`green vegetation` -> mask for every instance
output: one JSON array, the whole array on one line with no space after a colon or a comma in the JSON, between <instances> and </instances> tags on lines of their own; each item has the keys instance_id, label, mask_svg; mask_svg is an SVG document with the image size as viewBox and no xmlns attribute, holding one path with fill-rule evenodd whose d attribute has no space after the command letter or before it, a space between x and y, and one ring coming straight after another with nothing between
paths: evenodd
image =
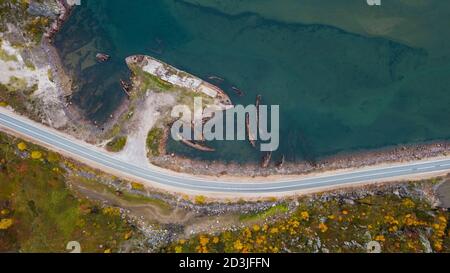
<instances>
[{"instance_id":1,"label":"green vegetation","mask_svg":"<svg viewBox=\"0 0 450 273\"><path fill-rule=\"evenodd\" d=\"M284 214L288 212L288 207L284 204L280 204L266 210L262 212L256 213L244 214L240 216L240 221L260 221L277 215Z\"/></svg>"},{"instance_id":2,"label":"green vegetation","mask_svg":"<svg viewBox=\"0 0 450 273\"><path fill-rule=\"evenodd\" d=\"M150 90L154 91L155 92L160 92L171 91L175 87L170 83L165 81L153 75L142 70L142 68L135 66L130 66L130 69L133 73L139 83L138 91L139 90L145 92L145 91ZM141 92L138 92L137 95L139 96Z\"/></svg>"},{"instance_id":3,"label":"green vegetation","mask_svg":"<svg viewBox=\"0 0 450 273\"><path fill-rule=\"evenodd\" d=\"M24 30L27 32L34 42L39 43L41 40L45 31L50 25L51 21L47 18L43 17L35 17L30 20L30 21L26 23Z\"/></svg>"},{"instance_id":4,"label":"green vegetation","mask_svg":"<svg viewBox=\"0 0 450 273\"><path fill-rule=\"evenodd\" d=\"M163 211L168 213L168 212L172 211L173 208L169 204L162 200L157 198L152 198L147 196L134 194L128 192L125 192L121 194L121 199L131 204L137 204L139 205L150 204L154 205L159 208Z\"/></svg>"},{"instance_id":5,"label":"green vegetation","mask_svg":"<svg viewBox=\"0 0 450 273\"><path fill-rule=\"evenodd\" d=\"M38 43L40 42L46 29L50 26L51 22L49 18L37 16L34 16L28 13L27 10L29 6L29 1L25 0L0 0L0 31L5 32L7 29L7 23L12 23L17 26L18 29L24 30L27 37L30 37L33 42Z\"/></svg>"},{"instance_id":6,"label":"green vegetation","mask_svg":"<svg viewBox=\"0 0 450 273\"><path fill-rule=\"evenodd\" d=\"M34 145L17 140L0 133L0 252L66 252L66 246L69 241L78 241L81 245L83 252L105 252L118 251L122 243L129 239L136 231L123 220L118 209L107 207L102 208L98 204L77 195L66 187L64 175L65 171L60 167L58 155L40 148Z\"/></svg>"},{"instance_id":7,"label":"green vegetation","mask_svg":"<svg viewBox=\"0 0 450 273\"><path fill-rule=\"evenodd\" d=\"M114 199L115 202L125 205L141 205L149 204L153 205L158 208L163 212L168 213L172 210L172 206L168 203L163 200L158 198L154 198L140 194L133 193L126 191L121 192L120 195L117 195L117 189L113 187L103 184L96 180L92 179L82 178L78 178L76 183L81 185L85 188L97 193L104 195L109 198Z\"/></svg>"},{"instance_id":8,"label":"green vegetation","mask_svg":"<svg viewBox=\"0 0 450 273\"><path fill-rule=\"evenodd\" d=\"M21 92L13 92L11 91L11 87L4 85L0 83L0 102L2 102L2 105L9 105L13 108L20 113L24 114L28 113L26 103L27 97Z\"/></svg>"},{"instance_id":9,"label":"green vegetation","mask_svg":"<svg viewBox=\"0 0 450 273\"><path fill-rule=\"evenodd\" d=\"M155 156L159 156L160 154L160 149L161 141L163 141L164 134L164 130L160 128L152 128L149 132L147 138L147 147L150 154L150 155Z\"/></svg>"},{"instance_id":10,"label":"green vegetation","mask_svg":"<svg viewBox=\"0 0 450 273\"><path fill-rule=\"evenodd\" d=\"M11 77L10 78L7 87L10 92L19 91L23 91L27 89L28 88L28 84L26 80L22 78L18 78L18 77L13 76Z\"/></svg>"},{"instance_id":11,"label":"green vegetation","mask_svg":"<svg viewBox=\"0 0 450 273\"><path fill-rule=\"evenodd\" d=\"M33 118L32 111L30 111L30 107L33 107L33 102L30 98L30 95L34 93L38 87L37 83L29 87L28 84L24 79L15 77L11 77L8 84L0 84L0 100L1 106L6 106L8 105L18 112L22 114L27 115Z\"/></svg>"},{"instance_id":12,"label":"green vegetation","mask_svg":"<svg viewBox=\"0 0 450 273\"><path fill-rule=\"evenodd\" d=\"M26 67L32 71L35 71L36 69L36 68L32 61L28 59L24 60L24 63Z\"/></svg>"},{"instance_id":13,"label":"green vegetation","mask_svg":"<svg viewBox=\"0 0 450 273\"><path fill-rule=\"evenodd\" d=\"M119 136L121 137L116 137L106 145L107 150L111 152L117 152L121 151L125 147L127 140L127 136Z\"/></svg>"},{"instance_id":14,"label":"green vegetation","mask_svg":"<svg viewBox=\"0 0 450 273\"><path fill-rule=\"evenodd\" d=\"M264 218L281 213L285 214L288 208L284 206L277 206L262 213L251 216L247 215L240 216L242 221L250 219L256 221L237 231L228 231L217 234L201 234L190 239L182 239L168 247L165 251L172 252L299 252L367 252L366 246L369 241L376 241L380 243L383 252L423 252L427 251L442 252L450 252L450 230L448 224L449 212L432 208L430 203L415 193L423 191L423 185L432 184L429 180L422 183L415 183L410 186L410 194L405 197L400 197L392 193L392 188L385 188L383 191L356 198L351 202L344 202L338 197L328 196L329 201L321 201L320 196L300 198L298 208L289 214L270 222Z\"/></svg>"},{"instance_id":15,"label":"green vegetation","mask_svg":"<svg viewBox=\"0 0 450 273\"><path fill-rule=\"evenodd\" d=\"M155 92L173 92L177 94L177 99L178 103L187 105L193 107L193 97L202 97L204 104L214 104L214 99L202 93L189 89L176 86L170 83L163 80L158 77L144 71L139 67L133 67L129 68L132 70L137 79L137 82L139 82L138 90L144 91L151 90ZM172 70L167 67L166 68L168 70ZM138 96L141 92L137 92ZM174 71L171 72L175 73Z\"/></svg>"},{"instance_id":16,"label":"green vegetation","mask_svg":"<svg viewBox=\"0 0 450 273\"><path fill-rule=\"evenodd\" d=\"M150 89L158 91L167 90L169 90L174 87L173 86L172 84L163 80L158 77L155 76L148 73L143 73L146 75L143 77L144 81L143 84L146 89L146 90Z\"/></svg>"},{"instance_id":17,"label":"green vegetation","mask_svg":"<svg viewBox=\"0 0 450 273\"><path fill-rule=\"evenodd\" d=\"M10 61L17 62L18 60L16 56L12 55L10 55L4 50L0 47L0 60L7 62Z\"/></svg>"},{"instance_id":18,"label":"green vegetation","mask_svg":"<svg viewBox=\"0 0 450 273\"><path fill-rule=\"evenodd\" d=\"M4 0L0 0L0 31L4 33L3 39L8 39L11 46L22 51L30 51L35 45L39 43L46 29L50 26L52 19L40 16L31 15L27 10L29 6L30 1L26 0L14 0L8 1ZM38 87L37 83L29 87L26 80L12 76L8 83L0 84L0 105L4 106L8 105L15 109L19 113L24 114L36 120L38 119L38 110L36 110L37 101L33 100L30 96ZM4 49L0 48L0 60L18 62L18 57L8 54ZM25 65L29 70L37 69L31 59L25 59ZM15 25L15 29L22 31L19 33L15 33L11 36L7 24ZM56 0L45 0L40 3L47 3L52 5L56 4Z\"/></svg>"}]
</instances>

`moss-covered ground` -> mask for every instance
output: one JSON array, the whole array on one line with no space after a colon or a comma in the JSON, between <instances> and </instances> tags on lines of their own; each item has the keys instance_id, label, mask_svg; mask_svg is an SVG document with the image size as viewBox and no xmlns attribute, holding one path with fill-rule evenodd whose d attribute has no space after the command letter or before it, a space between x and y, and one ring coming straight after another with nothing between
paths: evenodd
<instances>
[{"instance_id":1,"label":"moss-covered ground","mask_svg":"<svg viewBox=\"0 0 450 273\"><path fill-rule=\"evenodd\" d=\"M112 252L119 251L122 245L134 235L137 231L123 219L118 208L106 207L80 196L67 187L64 176L65 172L60 166L60 156L31 144L5 135L0 132L0 252L66 252L66 246L69 241L76 241L80 243L83 252Z\"/></svg>"}]
</instances>

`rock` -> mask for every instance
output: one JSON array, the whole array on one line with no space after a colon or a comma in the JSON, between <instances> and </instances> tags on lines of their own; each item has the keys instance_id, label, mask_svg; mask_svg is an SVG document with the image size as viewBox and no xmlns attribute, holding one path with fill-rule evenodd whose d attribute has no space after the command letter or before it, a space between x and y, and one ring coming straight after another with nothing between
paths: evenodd
<instances>
[{"instance_id":1,"label":"rock","mask_svg":"<svg viewBox=\"0 0 450 273\"><path fill-rule=\"evenodd\" d=\"M344 200L345 203L350 205L354 205L355 203L352 199L346 198Z\"/></svg>"},{"instance_id":2,"label":"rock","mask_svg":"<svg viewBox=\"0 0 450 273\"><path fill-rule=\"evenodd\" d=\"M433 251L430 243L428 239L424 237L421 233L420 237L420 241L424 247L425 249L425 253L432 253Z\"/></svg>"},{"instance_id":3,"label":"rock","mask_svg":"<svg viewBox=\"0 0 450 273\"><path fill-rule=\"evenodd\" d=\"M58 7L52 5L48 3L40 3L33 1L31 3L30 1L27 11L30 15L37 16L47 17L52 19L56 19L59 15L60 12Z\"/></svg>"}]
</instances>

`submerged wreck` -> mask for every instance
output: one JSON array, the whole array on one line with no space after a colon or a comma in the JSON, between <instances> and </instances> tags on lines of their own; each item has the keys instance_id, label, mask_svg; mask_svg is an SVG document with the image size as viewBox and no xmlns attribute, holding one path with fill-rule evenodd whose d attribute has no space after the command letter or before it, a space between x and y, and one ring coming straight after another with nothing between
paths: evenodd
<instances>
[{"instance_id":1,"label":"submerged wreck","mask_svg":"<svg viewBox=\"0 0 450 273\"><path fill-rule=\"evenodd\" d=\"M210 80L215 81L220 83L224 82L224 79L218 76L212 75L207 78Z\"/></svg>"},{"instance_id":2,"label":"submerged wreck","mask_svg":"<svg viewBox=\"0 0 450 273\"><path fill-rule=\"evenodd\" d=\"M243 92L239 89L237 87L233 86L232 89L236 94L240 97L244 96L244 92Z\"/></svg>"},{"instance_id":3,"label":"submerged wreck","mask_svg":"<svg viewBox=\"0 0 450 273\"><path fill-rule=\"evenodd\" d=\"M256 149L256 138L252 133L250 123L250 117L249 113L246 113L245 119L246 130L247 138L254 149L255 147Z\"/></svg>"},{"instance_id":4,"label":"submerged wreck","mask_svg":"<svg viewBox=\"0 0 450 273\"><path fill-rule=\"evenodd\" d=\"M194 141L185 139L180 135L178 134L177 136L180 142L185 145L196 150L202 151L205 152L214 152L217 151L213 148L209 147L204 144Z\"/></svg>"},{"instance_id":5,"label":"submerged wreck","mask_svg":"<svg viewBox=\"0 0 450 273\"><path fill-rule=\"evenodd\" d=\"M131 96L131 91L133 87L133 85L129 82L126 81L122 79L120 79L120 84L122 88L123 92L124 91L128 98Z\"/></svg>"},{"instance_id":6,"label":"submerged wreck","mask_svg":"<svg viewBox=\"0 0 450 273\"><path fill-rule=\"evenodd\" d=\"M203 144L197 142L191 141L181 138L180 142L186 145L187 146L200 151L207 152L214 152L217 151L213 148L207 146Z\"/></svg>"},{"instance_id":7,"label":"submerged wreck","mask_svg":"<svg viewBox=\"0 0 450 273\"><path fill-rule=\"evenodd\" d=\"M263 156L262 158L261 165L262 168L267 168L269 166L272 156L272 152L266 152Z\"/></svg>"},{"instance_id":8,"label":"submerged wreck","mask_svg":"<svg viewBox=\"0 0 450 273\"><path fill-rule=\"evenodd\" d=\"M262 95L257 95L255 104L257 112L257 123L258 129L259 131L259 127L260 113L260 106L262 98Z\"/></svg>"},{"instance_id":9,"label":"submerged wreck","mask_svg":"<svg viewBox=\"0 0 450 273\"><path fill-rule=\"evenodd\" d=\"M104 53L97 53L96 56L97 61L101 63L108 61L110 59L110 55L108 55Z\"/></svg>"},{"instance_id":10,"label":"submerged wreck","mask_svg":"<svg viewBox=\"0 0 450 273\"><path fill-rule=\"evenodd\" d=\"M285 155L282 155L281 159L276 163L276 168L280 169L281 168L284 166L285 160Z\"/></svg>"}]
</instances>

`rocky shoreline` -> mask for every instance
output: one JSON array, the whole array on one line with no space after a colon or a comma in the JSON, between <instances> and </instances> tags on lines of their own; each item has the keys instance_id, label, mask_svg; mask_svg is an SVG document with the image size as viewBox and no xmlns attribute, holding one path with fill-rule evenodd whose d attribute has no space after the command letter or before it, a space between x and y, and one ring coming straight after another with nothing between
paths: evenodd
<instances>
[{"instance_id":1,"label":"rocky shoreline","mask_svg":"<svg viewBox=\"0 0 450 273\"><path fill-rule=\"evenodd\" d=\"M307 161L293 162L285 162L280 168L276 163L272 162L268 168L261 168L259 164L255 163L229 163L217 161L204 161L188 158L173 154L150 158L150 162L155 165L175 171L197 175L201 175L224 176L225 175L254 177L259 176L282 175L293 175L306 174L314 172L320 172L351 168L360 168L379 164L398 163L423 159L450 155L450 142L445 141L420 144L402 145L395 147L389 147L376 150L372 150L349 153L343 153L318 160L314 165Z\"/></svg>"},{"instance_id":2,"label":"rocky shoreline","mask_svg":"<svg viewBox=\"0 0 450 273\"><path fill-rule=\"evenodd\" d=\"M55 19L47 33L45 33L41 46L47 54L49 64L52 70L55 82L60 92L60 100L67 118L68 122L63 126L56 128L76 137L83 139L87 142L93 144L98 144L104 140L97 137L103 135L104 131L111 129L117 122L120 114L127 110L127 101L125 100L105 124L100 125L86 118L82 110L71 102L73 92L74 80L66 70L63 64L57 48L53 44L53 38L69 18L74 8L74 5L71 0L57 0L61 12L57 19Z\"/></svg>"}]
</instances>

